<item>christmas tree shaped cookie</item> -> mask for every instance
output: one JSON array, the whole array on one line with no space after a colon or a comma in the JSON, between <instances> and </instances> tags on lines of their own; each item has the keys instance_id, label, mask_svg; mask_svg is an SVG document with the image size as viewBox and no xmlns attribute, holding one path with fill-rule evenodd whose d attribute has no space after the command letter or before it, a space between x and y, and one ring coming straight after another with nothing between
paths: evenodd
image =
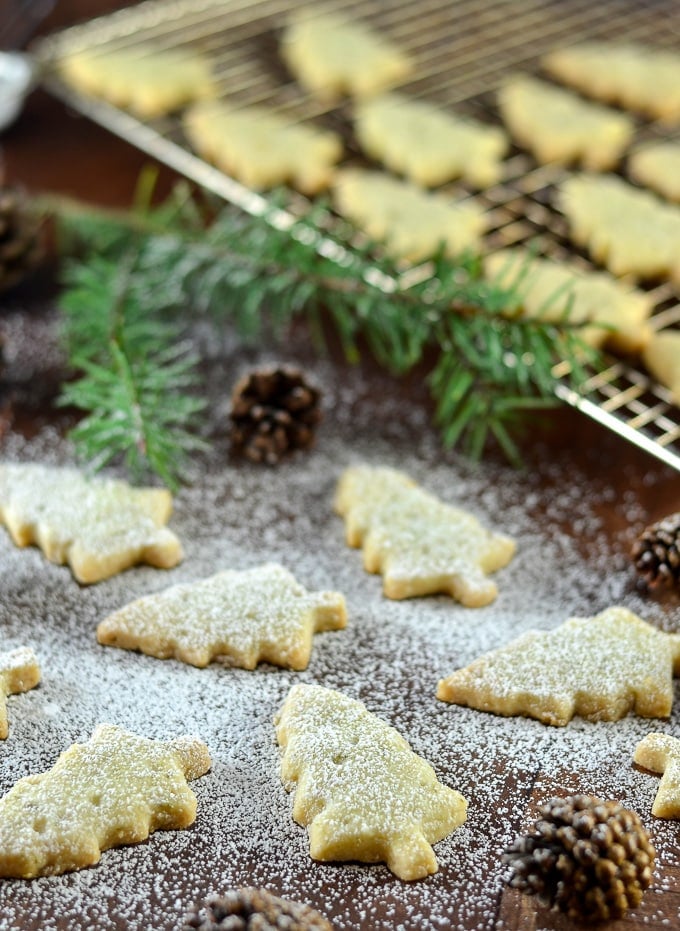
<instances>
[{"instance_id":1,"label":"christmas tree shaped cookie","mask_svg":"<svg viewBox=\"0 0 680 931\"><path fill-rule=\"evenodd\" d=\"M206 101L193 105L185 116L184 127L193 148L205 158L246 185L257 190L268 189L288 182L304 193L314 194L326 187L331 180L335 164L342 156L342 142L338 135L310 124L296 122L264 107L233 108L222 102Z\"/></svg>"},{"instance_id":2,"label":"christmas tree shaped cookie","mask_svg":"<svg viewBox=\"0 0 680 931\"><path fill-rule=\"evenodd\" d=\"M568 91L526 75L519 75L512 78L501 87L498 96L502 118L519 144L531 151L538 162L566 164L578 161L586 168L597 171L615 167L633 135L635 127L632 119L625 114L582 99Z\"/></svg>"},{"instance_id":3,"label":"christmas tree shaped cookie","mask_svg":"<svg viewBox=\"0 0 680 931\"><path fill-rule=\"evenodd\" d=\"M632 153L629 160L629 171L632 178L639 183L651 188L669 200L680 202L680 142L665 141L660 143L648 144L639 148Z\"/></svg>"},{"instance_id":4,"label":"christmas tree shaped cookie","mask_svg":"<svg viewBox=\"0 0 680 931\"><path fill-rule=\"evenodd\" d=\"M392 256L414 261L430 258L441 248L449 256L457 256L469 249L478 249L482 235L489 222L482 208L469 199L456 200L438 191L426 191L412 183L392 177L386 173L355 168L346 168L336 174L333 186L333 196L336 209L375 242L382 243Z\"/></svg>"},{"instance_id":5,"label":"christmas tree shaped cookie","mask_svg":"<svg viewBox=\"0 0 680 931\"><path fill-rule=\"evenodd\" d=\"M542 60L543 67L554 77L597 99L618 104L626 108L674 125L680 118L680 56L675 49L667 49L631 42L589 41L551 51Z\"/></svg>"},{"instance_id":6,"label":"christmas tree shaped cookie","mask_svg":"<svg viewBox=\"0 0 680 931\"><path fill-rule=\"evenodd\" d=\"M680 331L668 328L655 332L651 337L643 353L643 359L650 372L664 385L668 388L675 403L680 407Z\"/></svg>"},{"instance_id":7,"label":"christmas tree shaped cookie","mask_svg":"<svg viewBox=\"0 0 680 931\"><path fill-rule=\"evenodd\" d=\"M395 93L382 95L362 102L355 107L356 136L365 153L389 169L420 185L432 187L461 176L475 187L488 187L500 179L502 168L501 161L508 147L508 139L501 129L478 122L441 109L426 101L411 99Z\"/></svg>"},{"instance_id":8,"label":"christmas tree shaped cookie","mask_svg":"<svg viewBox=\"0 0 680 931\"><path fill-rule=\"evenodd\" d=\"M306 668L311 654L313 633L345 628L347 617L344 597L336 592L307 592L289 572L278 564L266 564L246 571L227 570L195 583L175 585L164 591L138 599L111 615L99 624L97 634L100 643L140 651L159 658L174 657L198 667L204 667L217 656L241 668L254 669L259 660L298 670Z\"/></svg>"},{"instance_id":9,"label":"christmas tree shaped cookie","mask_svg":"<svg viewBox=\"0 0 680 931\"><path fill-rule=\"evenodd\" d=\"M293 819L309 829L310 855L317 860L357 860L365 862L384 862L402 880L415 880L437 871L437 861L431 846L465 821L467 802L459 793L439 783L431 766L411 750L407 742L396 730L369 712L362 703L335 691L317 685L298 684L291 689L277 719L277 739L283 750L281 777L288 790L295 788Z\"/></svg>"},{"instance_id":10,"label":"christmas tree shaped cookie","mask_svg":"<svg viewBox=\"0 0 680 931\"><path fill-rule=\"evenodd\" d=\"M516 289L525 316L559 324L566 321L579 327L578 336L590 345L599 346L604 344L613 349L628 353L640 352L650 340L651 330L648 322L653 304L649 294L603 271L585 270L573 263L532 256L528 250L516 249L505 249L488 256L484 260L485 273L493 282L505 287Z\"/></svg>"},{"instance_id":11,"label":"christmas tree shaped cookie","mask_svg":"<svg viewBox=\"0 0 680 931\"><path fill-rule=\"evenodd\" d=\"M23 777L0 800L0 876L24 878L57 874L93 865L99 861L101 852L111 847L144 841L154 830L184 828L194 823L197 801L186 782L207 773L211 763L207 748L198 738L184 737L166 742L142 738L113 725L100 725L86 743L73 745L59 757L53 768L42 774Z\"/></svg>"},{"instance_id":12,"label":"christmas tree shaped cookie","mask_svg":"<svg viewBox=\"0 0 680 931\"><path fill-rule=\"evenodd\" d=\"M680 207L665 202L649 191L635 187L615 175L599 175L582 174L569 176L560 186L558 197L560 208L568 220L572 242L588 251L593 260L605 266L616 276L632 276L640 280L668 278L680 284Z\"/></svg>"},{"instance_id":13,"label":"christmas tree shaped cookie","mask_svg":"<svg viewBox=\"0 0 680 931\"><path fill-rule=\"evenodd\" d=\"M281 49L282 56L300 84L308 91L322 98L329 99L345 94L361 97L371 95L394 85L408 76L413 66L411 59L382 35L354 17L346 19L331 12L316 7L296 12L290 18L283 35Z\"/></svg>"},{"instance_id":14,"label":"christmas tree shaped cookie","mask_svg":"<svg viewBox=\"0 0 680 931\"><path fill-rule=\"evenodd\" d=\"M175 566L182 558L182 547L175 535L165 527L172 511L172 500L169 490L158 488L134 488L122 481L110 479L90 479L75 469L51 467L33 464L0 464L0 522L6 526L15 544L21 547L36 543L51 562L69 564L76 579L85 584L97 582L140 562L163 568Z\"/></svg>"},{"instance_id":15,"label":"christmas tree shaped cookie","mask_svg":"<svg viewBox=\"0 0 680 931\"><path fill-rule=\"evenodd\" d=\"M445 591L466 606L477 607L490 603L497 596L497 586L485 575L507 565L515 552L515 543L511 538L486 530L472 514L444 503L418 486L404 473L385 467L355 466L346 470L340 479L335 498L335 509L345 519L347 544L353 547L363 546L364 567L369 572L383 574L385 595L393 600Z\"/></svg>"},{"instance_id":16,"label":"christmas tree shaped cookie","mask_svg":"<svg viewBox=\"0 0 680 931\"><path fill-rule=\"evenodd\" d=\"M566 725L575 714L591 720L618 720L632 710L642 717L666 717L670 715L673 696L673 675L680 672L680 634L668 634L653 627L625 608L612 606L593 618L571 618L551 632L530 631L509 644L483 656L440 682L436 696L442 700L504 715L525 715L556 726Z\"/></svg>"},{"instance_id":17,"label":"christmas tree shaped cookie","mask_svg":"<svg viewBox=\"0 0 680 931\"><path fill-rule=\"evenodd\" d=\"M648 735L637 745L634 756L635 763L653 772L663 774L651 812L658 817L680 819L680 739L661 733L653 733Z\"/></svg>"},{"instance_id":18,"label":"christmas tree shaped cookie","mask_svg":"<svg viewBox=\"0 0 680 931\"><path fill-rule=\"evenodd\" d=\"M27 691L35 687L40 681L40 670L38 662L32 650L24 647L7 652L0 653L0 739L5 739L8 735L8 725L6 703L7 696Z\"/></svg>"},{"instance_id":19,"label":"christmas tree shaped cookie","mask_svg":"<svg viewBox=\"0 0 680 931\"><path fill-rule=\"evenodd\" d=\"M88 49L68 55L60 64L61 75L79 91L103 98L115 106L129 109L141 118L155 118L178 108L189 102L215 93L209 61L187 49L163 49L148 43L140 43L133 47L109 49Z\"/></svg>"}]
</instances>

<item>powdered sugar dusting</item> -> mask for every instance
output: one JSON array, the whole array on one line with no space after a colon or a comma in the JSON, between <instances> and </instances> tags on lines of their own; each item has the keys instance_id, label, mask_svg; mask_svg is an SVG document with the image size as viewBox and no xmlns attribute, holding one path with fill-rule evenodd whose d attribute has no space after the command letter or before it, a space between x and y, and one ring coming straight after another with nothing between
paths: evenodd
<instances>
[{"instance_id":1,"label":"powdered sugar dusting","mask_svg":"<svg viewBox=\"0 0 680 931\"><path fill-rule=\"evenodd\" d=\"M103 644L138 650L163 659L174 657L200 667L205 666L214 658L252 670L260 660L293 669L304 669L308 664L314 631L343 628L346 622L344 598L340 593L328 592L309 593L297 583L293 575L279 564L267 563L248 570L226 570L189 584L179 584L135 601L111 615L97 626L97 639Z\"/></svg>"},{"instance_id":2,"label":"powdered sugar dusting","mask_svg":"<svg viewBox=\"0 0 680 931\"><path fill-rule=\"evenodd\" d=\"M507 565L514 553L515 543L508 537L490 532L469 512L446 504L414 483L401 471L382 467L355 466L345 470L339 482L334 501L336 510L343 515L347 526L346 538L350 545L363 547L364 566L370 571L380 571L384 578L383 590L388 597L398 599L419 595L446 592L468 607L478 607L492 602L498 593L495 585L486 575Z\"/></svg>"},{"instance_id":3,"label":"powdered sugar dusting","mask_svg":"<svg viewBox=\"0 0 680 931\"><path fill-rule=\"evenodd\" d=\"M672 709L674 669L680 669L680 636L660 631L622 607L611 607L591 618L570 618L553 631L543 632L531 631L454 672L439 684L437 694L444 700L505 714L523 713L549 724L565 725L576 713L590 720L617 720L632 710L644 717L667 717Z\"/></svg>"},{"instance_id":4,"label":"powdered sugar dusting","mask_svg":"<svg viewBox=\"0 0 680 931\"><path fill-rule=\"evenodd\" d=\"M430 764L414 753L398 731L367 711L363 704L338 691L303 682L292 688L276 721L277 740L283 749L281 776L287 788L295 792L294 817L297 822L309 827L310 853L317 859L331 861L356 859L365 862L386 862L394 874L405 880L420 879L438 870L431 846L465 821L466 801L459 793L439 783Z\"/></svg>"},{"instance_id":5,"label":"powdered sugar dusting","mask_svg":"<svg viewBox=\"0 0 680 931\"><path fill-rule=\"evenodd\" d=\"M96 863L101 850L120 843L138 841L158 828L184 827L192 822L196 801L185 780L202 776L211 766L207 749L200 739L184 736L171 742L154 741L128 733L116 726L102 724L97 727L90 740L72 745L47 772L19 782L0 801L0 863L3 875L32 877L43 874L57 874Z\"/></svg>"},{"instance_id":6,"label":"powdered sugar dusting","mask_svg":"<svg viewBox=\"0 0 680 931\"><path fill-rule=\"evenodd\" d=\"M36 541L50 560L59 564L68 563L80 582L96 582L142 560L157 566L171 567L181 559L181 549L174 535L163 526L170 514L169 493L163 490L131 488L127 483L113 480L89 479L79 470L64 468L49 468L35 463L27 464L6 463L0 466L0 494L5 522L15 538L23 544Z\"/></svg>"},{"instance_id":7,"label":"powdered sugar dusting","mask_svg":"<svg viewBox=\"0 0 680 931\"><path fill-rule=\"evenodd\" d=\"M670 722L627 717L617 722L590 723L577 718L564 728L549 728L532 719L499 717L435 700L436 683L452 671L530 629L552 630L571 615L588 616L619 603L665 631L680 628L679 603L648 599L635 589L626 551L631 529L645 524L646 504L637 476L615 474L618 439L602 441L602 479L586 481L574 457L551 458L548 448L531 451L533 467L518 473L494 459L480 467L441 451L437 435L428 428L422 386L414 380L398 389L387 377L333 365L302 351L298 359L324 391L326 415L314 450L273 470L229 461L223 401L244 364L272 362L268 353L217 360L209 373L213 401L206 427L214 446L209 457L195 466L190 483L177 495L170 525L185 547L185 561L168 572L141 566L89 588L79 587L67 569L49 564L35 547L19 551L0 530L0 625L3 650L30 645L40 660L44 679L39 687L8 702L12 728L0 749L0 787L4 793L21 776L47 769L72 742L87 739L98 724L107 721L144 736L167 740L189 732L207 743L214 766L191 786L198 799L197 821L188 830L159 832L142 844L107 851L97 867L58 877L0 883L2 928L124 928L135 931L179 928L184 911L203 895L239 885L264 885L277 894L306 901L331 918L337 930L420 931L496 928L505 875L499 853L531 819L535 803L555 793L585 791L619 799L641 815L659 852L654 882L638 912L651 924L670 909L665 897L678 885L677 825L650 816L659 778L632 766L634 745L652 729L678 734L678 702ZM272 722L293 683L320 683L357 699L396 728L433 767L440 781L468 799L468 821L434 847L440 872L414 884L399 881L383 865L323 864L309 859L307 833L291 819L291 800L279 778L280 755ZM349 619L346 630L315 638L309 667L300 674L263 664L252 672L215 665L203 669L98 645L94 634L99 621L132 599L229 568L244 569L269 561L282 563L309 590L337 590L346 595ZM517 540L517 556L493 577L500 591L494 604L470 610L443 596L395 602L381 596L381 578L364 573L360 553L345 546L343 521L331 509L333 490L343 468L358 461L399 468L446 502L469 509L486 525ZM5 438L3 459L70 463L72 450L48 424L29 439L13 433ZM650 482L673 488L667 472L649 462ZM612 510L612 494L618 502L620 525L604 524L603 514ZM553 927L553 918L539 911L536 929Z\"/></svg>"}]
</instances>

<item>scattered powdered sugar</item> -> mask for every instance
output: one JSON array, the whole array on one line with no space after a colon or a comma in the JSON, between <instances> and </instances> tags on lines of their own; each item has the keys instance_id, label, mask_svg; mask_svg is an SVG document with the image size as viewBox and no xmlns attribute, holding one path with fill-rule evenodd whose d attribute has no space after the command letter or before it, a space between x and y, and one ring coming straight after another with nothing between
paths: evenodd
<instances>
[{"instance_id":1,"label":"scattered powdered sugar","mask_svg":"<svg viewBox=\"0 0 680 931\"><path fill-rule=\"evenodd\" d=\"M229 460L224 399L243 366L272 360L266 353L220 358L208 372L213 405L205 429L213 447L176 497L170 527L184 543L185 560L169 572L140 566L94 586L80 588L67 568L50 565L36 548L18 550L0 530L0 626L3 650L29 645L38 654L44 678L38 689L8 698L9 738L0 745L0 788L4 793L23 775L45 771L71 743L87 739L99 723L114 723L142 736L168 740L187 733L199 736L210 747L212 770L190 784L198 799L198 819L188 830L157 832L146 843L105 851L98 866L57 877L0 882L0 928L5 929L178 929L185 911L204 895L241 885L263 885L278 894L310 903L331 918L337 931L428 931L514 927L500 904L506 900L501 850L532 821L536 805L551 795L585 791L620 800L640 814L659 851L655 880L639 911L649 925L668 913L680 866L676 824L651 818L651 806L660 780L631 764L636 742L653 729L678 734L678 709L669 722L629 717L611 724L576 719L559 729L525 718L504 718L436 700L436 683L455 669L531 629L552 630L570 616L589 616L620 603L666 631L680 627L678 602L649 599L636 590L626 552L631 528L645 523L646 511L637 474L614 474L619 439L602 437L602 478L586 480L575 456L532 448L532 467L518 472L493 459L480 466L441 451L438 438L428 425L422 385L415 380L397 386L387 377L361 369L352 372L301 349L298 359L325 392L326 415L315 450L270 469ZM292 821L290 797L279 779L280 754L272 721L293 684L315 683L341 690L395 727L434 768L438 778L468 799L468 821L434 847L440 872L421 881L404 884L383 865L319 863L309 859L307 832ZM226 569L247 569L265 562L281 562L309 590L337 590L346 595L349 619L347 630L315 635L309 668L299 674L264 664L252 672L213 664L204 669L99 645L94 634L100 620L135 598ZM361 552L345 546L343 521L331 509L334 486L344 466L362 461L401 469L446 502L469 509L487 526L518 540L514 561L493 576L500 592L495 602L481 609L465 608L446 596L392 602L381 595L381 578L363 572ZM28 439L16 432L4 437L4 460L70 463L72 450L49 423ZM649 473L661 487L670 474L650 461ZM539 910L536 930L553 927L552 916ZM617 501L620 527L604 521Z\"/></svg>"}]
</instances>

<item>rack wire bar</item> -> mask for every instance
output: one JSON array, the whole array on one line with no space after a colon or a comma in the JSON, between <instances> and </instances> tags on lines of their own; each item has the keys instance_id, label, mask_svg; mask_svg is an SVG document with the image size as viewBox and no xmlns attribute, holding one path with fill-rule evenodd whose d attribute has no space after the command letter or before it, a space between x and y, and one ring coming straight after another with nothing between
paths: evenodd
<instances>
[{"instance_id":1,"label":"rack wire bar","mask_svg":"<svg viewBox=\"0 0 680 931\"><path fill-rule=\"evenodd\" d=\"M190 150L178 115L143 121L99 99L80 94L58 76L59 60L82 49L131 48L149 42L157 49L190 47L211 58L218 94L239 105L261 104L295 119L332 129L344 138L347 164L366 164L353 138L350 106L345 102L320 102L299 88L277 52L281 33L290 13L309 4L301 0L148 0L136 6L125 8L40 40L32 50L42 67L46 88L75 109L168 166L250 214L272 216L272 203L202 160ZM493 91L507 75L520 71L539 73L541 56L554 48L588 39L643 42L662 48L680 48L680 4L673 0L475 0L350 0L334 0L333 9L371 24L410 54L415 62L414 75L400 89L413 98L424 98L490 124L499 124ZM473 197L486 208L490 220L486 243L490 250L530 243L543 254L593 268L587 257L570 243L565 220L554 205L553 191L569 173L557 165L539 166L526 152L514 147L505 162L502 182L479 193L458 182L442 188L460 198ZM561 400L680 471L680 409L671 399L670 393L639 369L635 361L606 358L602 371L594 372L580 393L559 380L555 392ZM680 290L667 282L646 287L653 304L652 327L680 326ZM275 225L286 230L310 202L291 190L289 201L273 212ZM680 126L673 130L638 118L635 142L680 136ZM554 369L558 380L569 374L559 363Z\"/></svg>"}]
</instances>

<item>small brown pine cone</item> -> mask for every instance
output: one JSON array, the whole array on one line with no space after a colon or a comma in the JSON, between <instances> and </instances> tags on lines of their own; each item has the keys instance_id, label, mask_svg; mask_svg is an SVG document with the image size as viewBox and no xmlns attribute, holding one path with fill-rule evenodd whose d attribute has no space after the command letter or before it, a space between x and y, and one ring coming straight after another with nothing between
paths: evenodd
<instances>
[{"instance_id":1,"label":"small brown pine cone","mask_svg":"<svg viewBox=\"0 0 680 931\"><path fill-rule=\"evenodd\" d=\"M10 287L22 280L39 262L42 257L42 247L39 221L29 211L24 196L16 189L8 187L0 187L0 291Z\"/></svg>"},{"instance_id":2,"label":"small brown pine cone","mask_svg":"<svg viewBox=\"0 0 680 931\"><path fill-rule=\"evenodd\" d=\"M668 516L646 528L634 543L632 551L632 558L637 571L649 588L665 586L680 586L680 512Z\"/></svg>"},{"instance_id":3,"label":"small brown pine cone","mask_svg":"<svg viewBox=\"0 0 680 931\"><path fill-rule=\"evenodd\" d=\"M510 885L526 893L536 895L541 904L564 913L571 919L591 923L622 917L628 909L637 907L652 879L655 851L637 814L624 808L617 802L584 795L551 799L539 808L540 819L534 824L532 833L517 839L504 853L504 860L511 865Z\"/></svg>"},{"instance_id":4,"label":"small brown pine cone","mask_svg":"<svg viewBox=\"0 0 680 931\"><path fill-rule=\"evenodd\" d=\"M306 449L314 443L315 430L321 418L319 390L307 383L303 374L295 369L279 367L272 369L255 371L245 376L235 385L232 393L230 417L232 449L254 462L275 464L285 455L297 449Z\"/></svg>"},{"instance_id":5,"label":"small brown pine cone","mask_svg":"<svg viewBox=\"0 0 680 931\"><path fill-rule=\"evenodd\" d=\"M181 931L333 931L332 926L320 913L307 905L280 898L263 889L247 887L229 891L223 896L214 895L208 898L202 906L195 907L185 918Z\"/></svg>"}]
</instances>

